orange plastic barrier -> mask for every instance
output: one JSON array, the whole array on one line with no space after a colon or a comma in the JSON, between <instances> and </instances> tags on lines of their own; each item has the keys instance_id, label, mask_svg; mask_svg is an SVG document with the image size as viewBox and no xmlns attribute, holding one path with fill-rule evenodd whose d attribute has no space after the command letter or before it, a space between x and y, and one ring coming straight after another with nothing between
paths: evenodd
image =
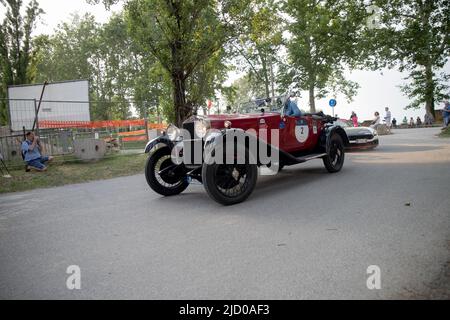
<instances>
[{"instance_id":1,"label":"orange plastic barrier","mask_svg":"<svg viewBox=\"0 0 450 320\"><path fill-rule=\"evenodd\" d=\"M124 132L118 133L118 136L123 137L138 136L147 134L145 130L140 130L138 131L128 132Z\"/></svg>"},{"instance_id":2,"label":"orange plastic barrier","mask_svg":"<svg viewBox=\"0 0 450 320\"><path fill-rule=\"evenodd\" d=\"M138 126L145 126L145 120L141 119L136 120L120 120L98 121L90 121L92 122L84 121L53 121L45 120L39 121L39 127L43 129L48 128L54 128L58 129L65 128L78 128L91 129L112 127L117 128L123 127ZM165 124L149 123L148 126L149 129L154 129L163 130L167 127Z\"/></svg>"},{"instance_id":3,"label":"orange plastic barrier","mask_svg":"<svg viewBox=\"0 0 450 320\"><path fill-rule=\"evenodd\" d=\"M143 136L137 136L123 137L122 140L124 142L142 141L147 141L147 137L145 135Z\"/></svg>"}]
</instances>

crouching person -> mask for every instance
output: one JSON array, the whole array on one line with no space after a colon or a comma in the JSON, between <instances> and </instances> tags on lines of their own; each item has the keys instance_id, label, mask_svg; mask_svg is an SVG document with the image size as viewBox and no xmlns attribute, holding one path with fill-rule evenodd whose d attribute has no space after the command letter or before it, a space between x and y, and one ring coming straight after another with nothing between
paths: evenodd
<instances>
[{"instance_id":1,"label":"crouching person","mask_svg":"<svg viewBox=\"0 0 450 320\"><path fill-rule=\"evenodd\" d=\"M26 135L26 140L22 144L22 153L24 157L24 161L26 162L27 166L27 171L33 169L42 172L47 170L46 162L47 163L53 160L53 157L46 157L41 155L42 147L40 144L39 137L35 136L34 132L28 132Z\"/></svg>"}]
</instances>

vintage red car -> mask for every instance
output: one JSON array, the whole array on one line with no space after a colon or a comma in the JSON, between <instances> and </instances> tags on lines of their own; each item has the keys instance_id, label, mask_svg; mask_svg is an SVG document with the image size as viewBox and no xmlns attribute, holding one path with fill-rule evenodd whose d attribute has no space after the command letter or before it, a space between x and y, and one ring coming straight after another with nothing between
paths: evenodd
<instances>
[{"instance_id":1,"label":"vintage red car","mask_svg":"<svg viewBox=\"0 0 450 320\"><path fill-rule=\"evenodd\" d=\"M164 196L171 196L179 194L185 190L194 179L202 183L209 196L220 204L231 205L239 203L247 199L254 190L261 167L267 167L266 171L275 174L284 167L301 163L314 159L322 159L326 169L332 173L340 171L343 166L345 158L345 149L350 143L343 128L332 123L337 119L322 113L304 114L297 116L288 116L284 114L285 106L288 98L278 99L281 110L272 111L278 107L267 106L252 110L248 113L204 116L194 116L184 122L181 129L171 125L163 135L148 143L145 152L150 154L146 166L145 174L148 183L154 191Z\"/></svg>"}]
</instances>

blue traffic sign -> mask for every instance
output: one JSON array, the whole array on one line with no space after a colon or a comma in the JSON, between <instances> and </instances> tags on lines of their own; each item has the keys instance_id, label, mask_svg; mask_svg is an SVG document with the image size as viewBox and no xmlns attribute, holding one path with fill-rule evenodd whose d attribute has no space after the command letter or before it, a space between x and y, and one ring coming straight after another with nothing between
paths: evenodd
<instances>
[{"instance_id":1,"label":"blue traffic sign","mask_svg":"<svg viewBox=\"0 0 450 320\"><path fill-rule=\"evenodd\" d=\"M331 99L329 102L330 107L335 107L337 105L337 101L335 99Z\"/></svg>"}]
</instances>

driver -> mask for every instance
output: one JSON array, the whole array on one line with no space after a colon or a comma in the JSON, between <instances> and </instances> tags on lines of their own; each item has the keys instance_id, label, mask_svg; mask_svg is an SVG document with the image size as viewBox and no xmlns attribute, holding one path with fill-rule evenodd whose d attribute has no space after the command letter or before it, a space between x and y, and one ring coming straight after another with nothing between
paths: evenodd
<instances>
[{"instance_id":1,"label":"driver","mask_svg":"<svg viewBox=\"0 0 450 320\"><path fill-rule=\"evenodd\" d=\"M286 116L299 117L301 116L301 112L297 105L297 103L291 98L295 97L295 93L291 93L291 95L290 96L286 102L284 110L284 115Z\"/></svg>"}]
</instances>

